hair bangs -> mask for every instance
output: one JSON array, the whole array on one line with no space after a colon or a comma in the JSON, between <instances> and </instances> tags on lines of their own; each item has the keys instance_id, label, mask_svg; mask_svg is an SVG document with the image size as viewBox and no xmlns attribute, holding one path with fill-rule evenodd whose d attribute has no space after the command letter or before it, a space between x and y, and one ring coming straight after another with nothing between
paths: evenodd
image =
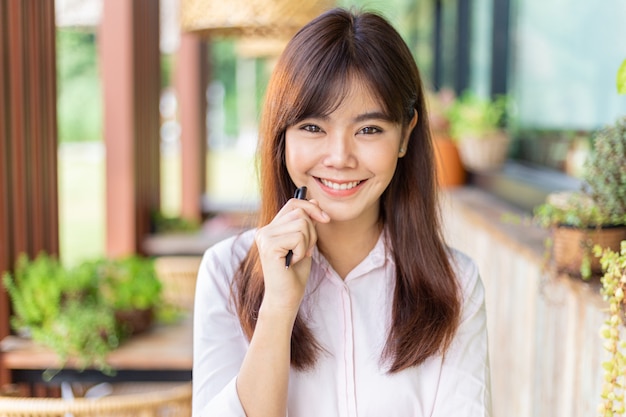
<instances>
[{"instance_id":1,"label":"hair bangs","mask_svg":"<svg viewBox=\"0 0 626 417\"><path fill-rule=\"evenodd\" d=\"M306 63L298 67L302 70L294 72L294 80L291 85L296 91L289 96L292 102L288 106L290 110L286 118L286 125L290 126L308 117L320 117L327 116L337 109L349 91L352 69L347 56L333 44L335 51L318 56L309 56Z\"/></svg>"}]
</instances>

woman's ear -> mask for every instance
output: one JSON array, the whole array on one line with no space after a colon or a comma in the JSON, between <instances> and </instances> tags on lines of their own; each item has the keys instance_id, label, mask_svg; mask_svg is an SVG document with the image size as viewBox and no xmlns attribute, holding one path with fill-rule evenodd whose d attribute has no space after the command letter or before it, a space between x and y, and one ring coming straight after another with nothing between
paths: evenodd
<instances>
[{"instance_id":1,"label":"woman's ear","mask_svg":"<svg viewBox=\"0 0 626 417\"><path fill-rule=\"evenodd\" d=\"M413 117L406 128L403 133L403 137L400 144L399 155L400 158L404 156L406 152L411 134L417 123L418 119L418 114L415 109Z\"/></svg>"}]
</instances>

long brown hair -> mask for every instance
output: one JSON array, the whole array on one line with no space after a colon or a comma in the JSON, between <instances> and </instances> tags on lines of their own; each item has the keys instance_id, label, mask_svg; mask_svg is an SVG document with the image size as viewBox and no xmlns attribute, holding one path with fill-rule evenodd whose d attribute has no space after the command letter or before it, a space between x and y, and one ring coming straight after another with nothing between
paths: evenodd
<instances>
[{"instance_id":1,"label":"long brown hair","mask_svg":"<svg viewBox=\"0 0 626 417\"><path fill-rule=\"evenodd\" d=\"M288 174L285 162L285 132L288 127L309 116L330 114L341 102L351 79L355 76L371 85L390 119L406 127L417 111L418 121L411 134L405 156L399 159L396 171L387 189L381 197L381 219L386 226L396 267L396 281L392 312L392 322L382 359L389 360L392 373L421 363L430 356L445 352L457 329L460 313L459 290L443 240L440 225L433 147L430 133L422 84L418 69L408 48L398 33L385 19L373 13L354 13L341 9L333 9L316 18L300 30L289 43L277 63L268 86L260 127L259 150L259 168L261 200L259 212L259 227L267 225L291 196L295 187ZM251 339L264 292L262 271L257 249L253 245L234 279L233 290L240 321L245 334ZM298 315L292 332L291 349L291 364L298 370L312 367L321 348L304 320Z\"/></svg>"}]
</instances>

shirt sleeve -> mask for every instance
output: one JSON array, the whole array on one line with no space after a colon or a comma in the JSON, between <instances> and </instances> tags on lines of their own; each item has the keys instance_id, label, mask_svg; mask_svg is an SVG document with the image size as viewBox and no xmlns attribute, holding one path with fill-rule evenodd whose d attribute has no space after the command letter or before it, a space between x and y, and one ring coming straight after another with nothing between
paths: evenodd
<instances>
[{"instance_id":1,"label":"shirt sleeve","mask_svg":"<svg viewBox=\"0 0 626 417\"><path fill-rule=\"evenodd\" d=\"M490 367L489 362L487 327L485 304L485 291L476 266L472 260L462 255L457 255L457 274L460 278L463 301L461 322L454 339L443 360L441 377L434 410L433 417L491 417Z\"/></svg>"},{"instance_id":2,"label":"shirt sleeve","mask_svg":"<svg viewBox=\"0 0 626 417\"><path fill-rule=\"evenodd\" d=\"M196 289L194 310L193 381L193 399L192 403L193 417L217 416L228 417L246 417L238 396L236 388L236 379L247 348L248 342L243 333L230 296L231 280L238 263L232 238L210 248L205 254L199 269Z\"/></svg>"}]
</instances>

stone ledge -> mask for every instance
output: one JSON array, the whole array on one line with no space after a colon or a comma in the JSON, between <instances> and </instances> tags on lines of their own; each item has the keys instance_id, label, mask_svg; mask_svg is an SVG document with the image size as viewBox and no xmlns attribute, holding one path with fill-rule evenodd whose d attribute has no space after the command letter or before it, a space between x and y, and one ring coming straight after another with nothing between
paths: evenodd
<instances>
[{"instance_id":1,"label":"stone ledge","mask_svg":"<svg viewBox=\"0 0 626 417\"><path fill-rule=\"evenodd\" d=\"M445 190L442 196L442 213L446 239L450 245L464 252L476 261L485 289L492 383L493 416L585 417L594 414L600 399L603 371L601 365L605 354L598 331L606 318L605 305L599 293L599 279L588 282L544 268L544 250L543 241L548 232L525 223L515 224L502 219L512 215L529 216L526 212L480 189L472 187Z\"/></svg>"}]
</instances>

